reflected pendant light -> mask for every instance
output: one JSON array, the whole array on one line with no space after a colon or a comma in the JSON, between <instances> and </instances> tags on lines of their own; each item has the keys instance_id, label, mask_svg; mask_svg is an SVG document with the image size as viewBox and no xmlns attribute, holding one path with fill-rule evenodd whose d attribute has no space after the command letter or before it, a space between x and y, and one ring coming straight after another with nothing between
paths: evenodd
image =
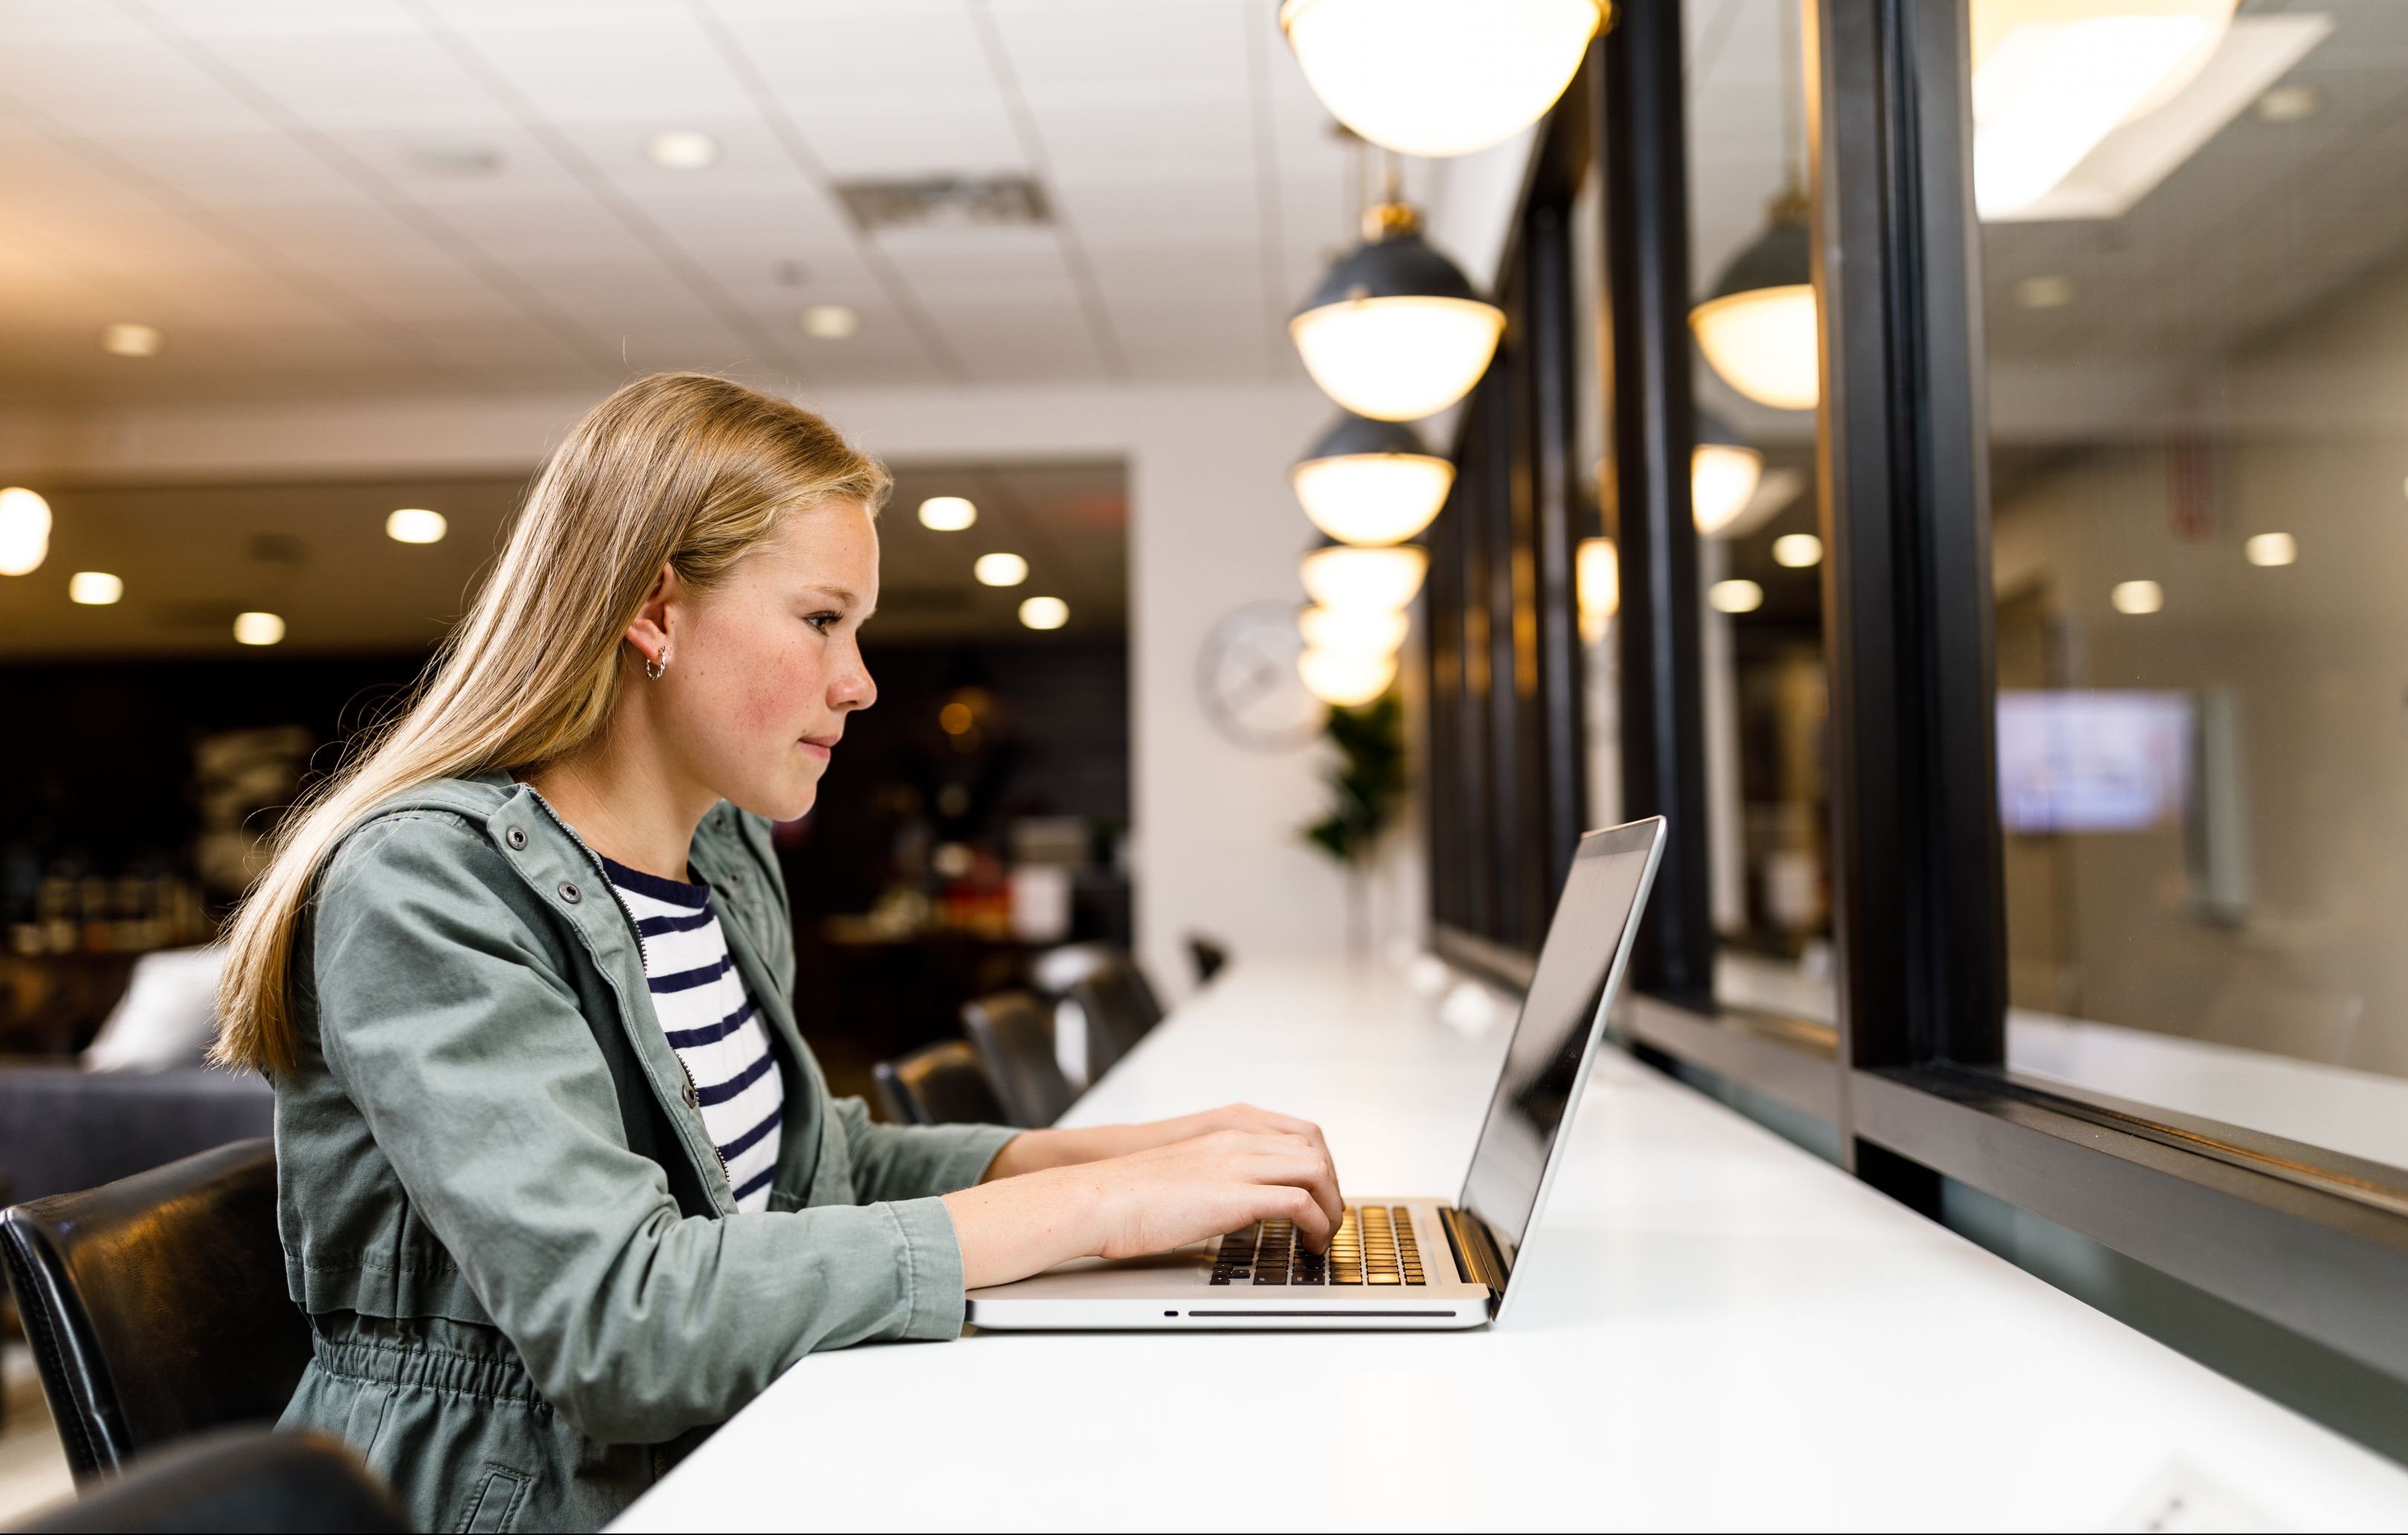
<instances>
[{"instance_id":1,"label":"reflected pendant light","mask_svg":"<svg viewBox=\"0 0 2408 1535\"><path fill-rule=\"evenodd\" d=\"M1762 476L1763 453L1743 442L1722 419L1701 409L1696 415L1696 440L1692 460L1693 520L1698 534L1715 537L1735 521L1752 501Z\"/></svg>"},{"instance_id":2,"label":"reflected pendant light","mask_svg":"<svg viewBox=\"0 0 2408 1535\"><path fill-rule=\"evenodd\" d=\"M1438 158L1466 154L1499 142L1544 114L1562 93L1585 56L1590 39L1612 22L1607 0L1284 0L1279 21L1308 81L1324 105L1354 134L1401 153Z\"/></svg>"},{"instance_id":3,"label":"reflected pendant light","mask_svg":"<svg viewBox=\"0 0 2408 1535\"><path fill-rule=\"evenodd\" d=\"M1767 228L1727 265L1709 297L1691 310L1690 325L1711 366L1735 389L1756 403L1784 409L1813 409L1819 398L1816 302L1813 286L1806 201L1793 191L1771 203Z\"/></svg>"},{"instance_id":4,"label":"reflected pendant light","mask_svg":"<svg viewBox=\"0 0 2408 1535\"><path fill-rule=\"evenodd\" d=\"M0 488L0 576L26 575L40 567L47 555L53 517L48 503L38 493L23 487Z\"/></svg>"},{"instance_id":5,"label":"reflected pendant light","mask_svg":"<svg viewBox=\"0 0 2408 1535\"><path fill-rule=\"evenodd\" d=\"M1420 237L1418 216L1399 202L1376 205L1365 217L1366 242L1334 265L1289 322L1289 331L1313 380L1338 404L1355 414L1384 421L1412 421L1436 413L1463 397L1485 372L1505 325L1503 312L1480 298L1461 270Z\"/></svg>"},{"instance_id":6,"label":"reflected pendant light","mask_svg":"<svg viewBox=\"0 0 2408 1535\"><path fill-rule=\"evenodd\" d=\"M1453 463L1430 453L1414 428L1402 423L1375 420L1349 413L1343 415L1292 469L1292 485L1308 517L1321 532L1343 543L1370 546L1393 544L1417 535L1437 516L1455 477Z\"/></svg>"},{"instance_id":7,"label":"reflected pendant light","mask_svg":"<svg viewBox=\"0 0 2408 1535\"><path fill-rule=\"evenodd\" d=\"M1580 631L1585 640L1593 644L1602 639L1619 607L1619 570L1617 547L1612 539L1601 536L1581 539L1576 552L1575 582Z\"/></svg>"},{"instance_id":8,"label":"reflected pendant light","mask_svg":"<svg viewBox=\"0 0 2408 1535\"><path fill-rule=\"evenodd\" d=\"M1420 588L1429 563L1425 549L1409 544L1365 548L1326 539L1304 555L1299 570L1306 591L1323 608L1340 610L1369 610L1397 613L1411 604Z\"/></svg>"}]
</instances>

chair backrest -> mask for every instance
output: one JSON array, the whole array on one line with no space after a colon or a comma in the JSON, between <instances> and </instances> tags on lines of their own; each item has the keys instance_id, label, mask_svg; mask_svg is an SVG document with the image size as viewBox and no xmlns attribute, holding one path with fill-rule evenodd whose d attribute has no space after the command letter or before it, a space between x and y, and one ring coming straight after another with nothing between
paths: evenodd
<instances>
[{"instance_id":1,"label":"chair backrest","mask_svg":"<svg viewBox=\"0 0 2408 1535\"><path fill-rule=\"evenodd\" d=\"M973 1000L963 1007L964 1026L1011 1124L1031 1127L1049 1126L1068 1107L1076 1096L1056 1059L1052 1026L1046 1008L1029 992L1007 992Z\"/></svg>"},{"instance_id":2,"label":"chair backrest","mask_svg":"<svg viewBox=\"0 0 2408 1535\"><path fill-rule=\"evenodd\" d=\"M1069 996L1086 1016L1088 1030L1088 1077L1094 1082L1161 1021L1163 1011L1150 983L1129 957L1123 954L1097 968L1070 988Z\"/></svg>"},{"instance_id":3,"label":"chair backrest","mask_svg":"<svg viewBox=\"0 0 2408 1535\"><path fill-rule=\"evenodd\" d=\"M120 1470L143 1450L199 1430L280 1416L310 1356L309 1325L289 1296L276 1214L276 1165L270 1140L238 1141L84 1192L50 1196L0 1212L0 1248L51 1410L78 1479Z\"/></svg>"},{"instance_id":4,"label":"chair backrest","mask_svg":"<svg viewBox=\"0 0 2408 1535\"><path fill-rule=\"evenodd\" d=\"M1205 935L1192 933L1187 936L1186 944L1198 986L1209 984L1228 962L1230 955L1226 946Z\"/></svg>"},{"instance_id":5,"label":"chair backrest","mask_svg":"<svg viewBox=\"0 0 2408 1535\"><path fill-rule=\"evenodd\" d=\"M145 1456L123 1474L114 1476L75 1502L64 1504L13 1529L23 1535L84 1535L222 1530L327 1535L400 1535L412 1528L388 1490L346 1444L321 1433L218 1430Z\"/></svg>"},{"instance_id":6,"label":"chair backrest","mask_svg":"<svg viewBox=\"0 0 2408 1535\"><path fill-rule=\"evenodd\" d=\"M977 1054L968 1043L956 1040L931 1045L899 1058L877 1063L872 1073L882 1104L890 1118L906 1125L1010 1123L1006 1111L982 1067Z\"/></svg>"}]
</instances>

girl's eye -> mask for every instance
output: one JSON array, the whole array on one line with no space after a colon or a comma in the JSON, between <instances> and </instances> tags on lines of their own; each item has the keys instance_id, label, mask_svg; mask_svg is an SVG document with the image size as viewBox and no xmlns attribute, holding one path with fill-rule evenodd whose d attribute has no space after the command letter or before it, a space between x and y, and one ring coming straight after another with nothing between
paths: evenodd
<instances>
[{"instance_id":1,"label":"girl's eye","mask_svg":"<svg viewBox=\"0 0 2408 1535\"><path fill-rule=\"evenodd\" d=\"M824 634L833 626L841 621L841 615L832 612L823 612L810 615L804 621L821 634Z\"/></svg>"}]
</instances>

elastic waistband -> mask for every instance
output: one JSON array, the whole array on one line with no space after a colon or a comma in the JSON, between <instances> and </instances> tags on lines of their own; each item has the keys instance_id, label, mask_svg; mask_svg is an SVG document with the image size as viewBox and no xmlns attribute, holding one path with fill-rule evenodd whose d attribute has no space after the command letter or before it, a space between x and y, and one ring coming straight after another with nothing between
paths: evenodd
<instances>
[{"instance_id":1,"label":"elastic waistband","mask_svg":"<svg viewBox=\"0 0 2408 1535\"><path fill-rule=\"evenodd\" d=\"M420 1386L446 1393L549 1408L516 1356L468 1352L413 1338L369 1338L337 1335L313 1330L312 1350L316 1366L327 1374L380 1384Z\"/></svg>"}]
</instances>

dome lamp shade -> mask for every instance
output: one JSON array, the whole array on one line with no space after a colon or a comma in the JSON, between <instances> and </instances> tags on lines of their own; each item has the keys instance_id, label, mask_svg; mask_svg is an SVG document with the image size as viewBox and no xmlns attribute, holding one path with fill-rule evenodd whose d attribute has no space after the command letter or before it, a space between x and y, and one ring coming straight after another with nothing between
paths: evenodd
<instances>
[{"instance_id":1,"label":"dome lamp shade","mask_svg":"<svg viewBox=\"0 0 2408 1535\"><path fill-rule=\"evenodd\" d=\"M1341 416L1292 469L1292 485L1307 515L1319 531L1343 543L1369 546L1390 545L1416 536L1437 516L1452 486L1455 469L1450 461L1431 453L1412 426L1348 413Z\"/></svg>"},{"instance_id":2,"label":"dome lamp shade","mask_svg":"<svg viewBox=\"0 0 2408 1535\"><path fill-rule=\"evenodd\" d=\"M1344 125L1364 138L1401 153L1439 159L1471 152L1500 142L1543 115L1562 94L1586 54L1591 38L1612 22L1607 0L1284 0L1278 19L1315 95Z\"/></svg>"},{"instance_id":3,"label":"dome lamp shade","mask_svg":"<svg viewBox=\"0 0 2408 1535\"><path fill-rule=\"evenodd\" d=\"M0 490L0 576L22 576L37 569L47 557L53 518L46 498L31 489L14 486Z\"/></svg>"},{"instance_id":4,"label":"dome lamp shade","mask_svg":"<svg viewBox=\"0 0 2408 1535\"><path fill-rule=\"evenodd\" d=\"M1322 702L1339 707L1351 708L1369 703L1385 692L1398 671L1395 654L1363 653L1308 648L1297 658L1298 672L1308 691Z\"/></svg>"},{"instance_id":5,"label":"dome lamp shade","mask_svg":"<svg viewBox=\"0 0 2408 1535\"><path fill-rule=\"evenodd\" d=\"M1340 406L1358 415L1393 423L1418 420L1448 408L1469 392L1487 369L1504 328L1504 314L1479 296L1461 270L1421 237L1417 217L1401 204L1385 203L1366 217L1371 237L1331 268L1289 322L1290 334L1312 380Z\"/></svg>"},{"instance_id":6,"label":"dome lamp shade","mask_svg":"<svg viewBox=\"0 0 2408 1535\"><path fill-rule=\"evenodd\" d=\"M1752 500L1762 477L1763 453L1746 443L1721 419L1701 409L1697 416L1696 440L1692 457L1693 522L1698 533L1711 537L1719 535L1738 519Z\"/></svg>"},{"instance_id":7,"label":"dome lamp shade","mask_svg":"<svg viewBox=\"0 0 2408 1535\"><path fill-rule=\"evenodd\" d=\"M1314 606L1306 608L1299 615L1299 633L1308 648L1355 654L1393 655L1401 648L1411 623L1405 611L1365 607L1336 609Z\"/></svg>"},{"instance_id":8,"label":"dome lamp shade","mask_svg":"<svg viewBox=\"0 0 2408 1535\"><path fill-rule=\"evenodd\" d=\"M1759 404L1784 409L1811 409L1819 400L1818 316L1812 275L1811 247L1804 198L1793 194L1775 200L1765 230L1727 265L1710 296L1692 309L1689 323L1700 347L1718 374L1742 395Z\"/></svg>"},{"instance_id":9,"label":"dome lamp shade","mask_svg":"<svg viewBox=\"0 0 2408 1535\"><path fill-rule=\"evenodd\" d=\"M1426 572L1428 561L1426 551L1411 543L1364 548L1327 538L1304 555L1299 571L1307 592L1320 607L1341 611L1366 610L1383 612L1401 612L1416 597Z\"/></svg>"}]
</instances>

